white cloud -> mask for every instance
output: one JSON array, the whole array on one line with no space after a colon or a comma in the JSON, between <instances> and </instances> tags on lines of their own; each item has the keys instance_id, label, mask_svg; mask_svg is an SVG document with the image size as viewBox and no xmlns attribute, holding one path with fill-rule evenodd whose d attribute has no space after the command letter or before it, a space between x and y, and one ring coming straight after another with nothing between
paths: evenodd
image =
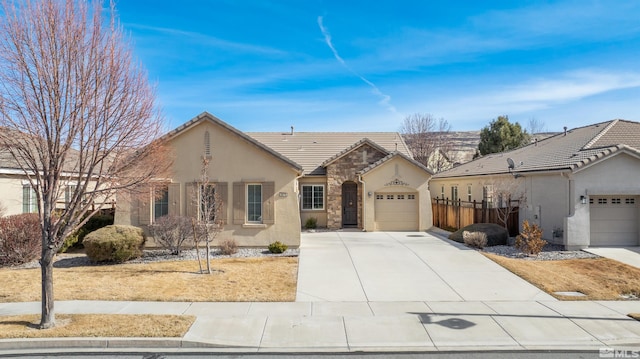
<instances>
[{"instance_id":1,"label":"white cloud","mask_svg":"<svg viewBox=\"0 0 640 359\"><path fill-rule=\"evenodd\" d=\"M362 80L366 84L371 87L373 93L382 99L378 102L392 113L397 113L396 109L391 103L391 97L380 90L374 83L370 81L366 78L358 73L349 66L339 54L333 45L331 36L327 28L323 24L323 17L319 16L317 19L318 25L324 37L325 41L327 45L332 51L335 57L341 65L345 67L348 71Z\"/></svg>"}]
</instances>

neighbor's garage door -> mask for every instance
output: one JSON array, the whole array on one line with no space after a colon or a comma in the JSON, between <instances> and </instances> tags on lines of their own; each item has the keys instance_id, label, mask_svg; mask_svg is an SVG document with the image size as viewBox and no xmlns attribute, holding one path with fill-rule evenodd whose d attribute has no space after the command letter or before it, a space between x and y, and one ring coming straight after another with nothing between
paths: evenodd
<instances>
[{"instance_id":1,"label":"neighbor's garage door","mask_svg":"<svg viewBox=\"0 0 640 359\"><path fill-rule=\"evenodd\" d=\"M376 193L375 200L375 213L376 229L382 231L401 231L399 230L415 231L419 229L418 216L418 201L416 193Z\"/></svg>"},{"instance_id":2,"label":"neighbor's garage door","mask_svg":"<svg viewBox=\"0 0 640 359\"><path fill-rule=\"evenodd\" d=\"M638 213L638 202L640 198L636 196L590 196L590 228L591 246L633 246L638 245L638 232L639 228L638 223L639 218Z\"/></svg>"}]
</instances>

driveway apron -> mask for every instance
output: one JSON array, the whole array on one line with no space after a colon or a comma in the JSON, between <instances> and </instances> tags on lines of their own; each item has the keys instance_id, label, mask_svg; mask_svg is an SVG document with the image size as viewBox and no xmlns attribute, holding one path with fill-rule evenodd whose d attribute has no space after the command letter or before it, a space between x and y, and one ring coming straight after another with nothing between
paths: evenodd
<instances>
[{"instance_id":1,"label":"driveway apron","mask_svg":"<svg viewBox=\"0 0 640 359\"><path fill-rule=\"evenodd\" d=\"M335 231L333 232L302 233L299 263L297 302L317 301L340 302L351 301L364 302L417 301L461 301L510 300L523 301L555 299L493 262L476 251L459 244L426 232L374 232Z\"/></svg>"}]
</instances>

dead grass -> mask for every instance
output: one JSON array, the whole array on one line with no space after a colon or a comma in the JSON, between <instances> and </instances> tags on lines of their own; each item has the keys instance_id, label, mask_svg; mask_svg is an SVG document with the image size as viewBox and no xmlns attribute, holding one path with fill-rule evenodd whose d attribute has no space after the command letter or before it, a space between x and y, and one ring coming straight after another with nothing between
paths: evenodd
<instances>
[{"instance_id":1,"label":"dead grass","mask_svg":"<svg viewBox=\"0 0 640 359\"><path fill-rule=\"evenodd\" d=\"M482 253L486 256L502 266L560 300L621 300L623 295L633 294L640 297L640 269L606 258L561 260L553 261L536 261L508 258L489 253ZM553 293L565 291L580 292L587 296L581 297L570 297L557 295Z\"/></svg>"},{"instance_id":2,"label":"dead grass","mask_svg":"<svg viewBox=\"0 0 640 359\"><path fill-rule=\"evenodd\" d=\"M180 261L76 267L54 269L54 293L56 300L175 301L295 301L298 258L280 257L278 258L232 258L212 260L213 274L198 274L198 261ZM0 302L40 301L40 268L33 269L0 269Z\"/></svg>"},{"instance_id":3,"label":"dead grass","mask_svg":"<svg viewBox=\"0 0 640 359\"><path fill-rule=\"evenodd\" d=\"M81 337L183 337L195 320L195 316L163 315L69 315L58 314L56 318L56 327L43 330L37 329L40 319L40 315L0 316L0 339L19 338Z\"/></svg>"}]
</instances>

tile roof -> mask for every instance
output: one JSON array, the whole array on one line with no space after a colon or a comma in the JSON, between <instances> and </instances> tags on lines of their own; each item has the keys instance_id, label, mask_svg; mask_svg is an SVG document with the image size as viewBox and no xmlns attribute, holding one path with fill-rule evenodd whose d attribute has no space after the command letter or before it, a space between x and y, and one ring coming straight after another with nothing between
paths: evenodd
<instances>
[{"instance_id":1,"label":"tile roof","mask_svg":"<svg viewBox=\"0 0 640 359\"><path fill-rule=\"evenodd\" d=\"M326 173L323 163L339 157L354 146L359 146L364 139L375 144L388 152L398 151L409 158L412 158L410 151L399 133L395 132L295 132L291 133L269 132L247 132L246 134L251 137L294 161L303 167L305 175L322 175Z\"/></svg>"},{"instance_id":2,"label":"tile roof","mask_svg":"<svg viewBox=\"0 0 640 359\"><path fill-rule=\"evenodd\" d=\"M509 172L507 158L511 158L515 163L514 173L523 172L558 170L575 170L599 159L621 150L633 153L640 156L640 122L620 120L613 120L568 130L566 134L561 133L517 149L501 153L491 154L461 165L449 170L436 174L433 178L459 177L489 174L501 174Z\"/></svg>"}]
</instances>

